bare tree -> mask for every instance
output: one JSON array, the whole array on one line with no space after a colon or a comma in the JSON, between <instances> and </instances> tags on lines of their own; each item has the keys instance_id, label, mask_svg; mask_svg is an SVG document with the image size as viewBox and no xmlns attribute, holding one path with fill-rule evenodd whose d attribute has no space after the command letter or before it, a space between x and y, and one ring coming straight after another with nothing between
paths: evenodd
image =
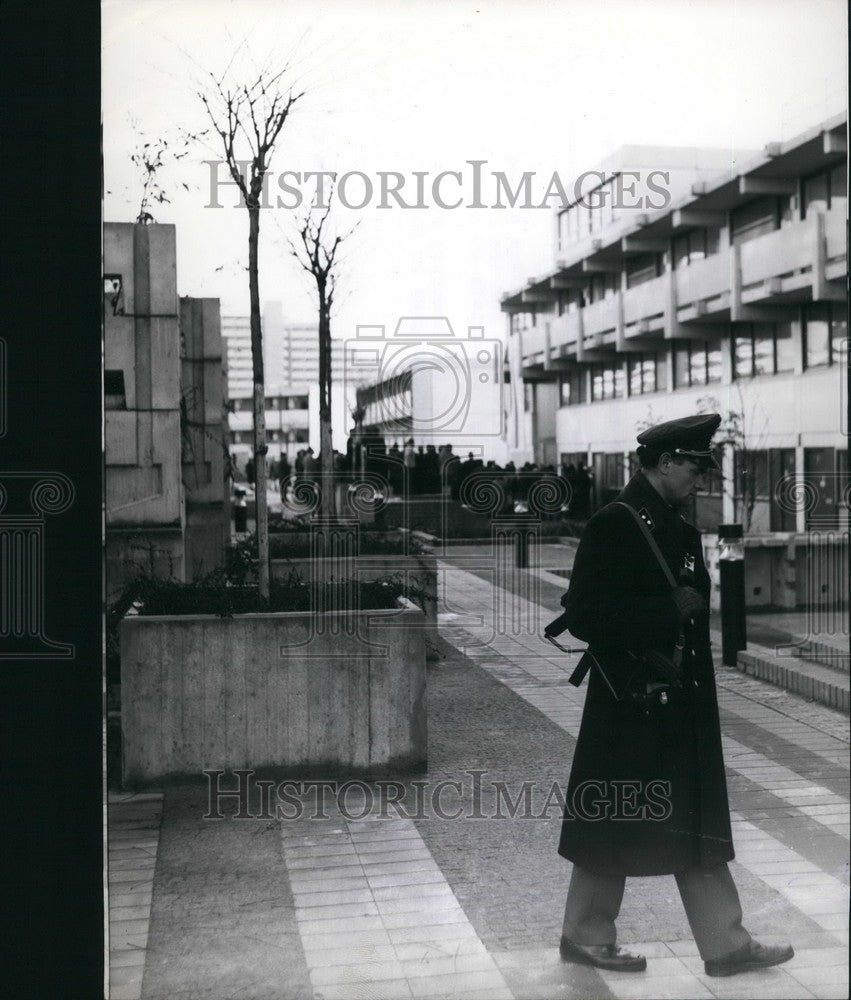
<instances>
[{"instance_id":1,"label":"bare tree","mask_svg":"<svg viewBox=\"0 0 851 1000\"><path fill-rule=\"evenodd\" d=\"M330 232L329 218L333 196L333 190L322 214L309 211L299 225L297 242L289 241L291 253L305 271L314 278L318 300L319 374L319 400L321 475L322 487L320 500L322 517L329 520L334 513L333 480L333 457L331 411L332 358L331 349L331 312L335 298L340 247L358 226L341 235Z\"/></svg>"},{"instance_id":2,"label":"bare tree","mask_svg":"<svg viewBox=\"0 0 851 1000\"><path fill-rule=\"evenodd\" d=\"M151 139L144 135L135 121L131 119L131 124L138 136L136 147L129 159L139 172L141 187L141 192L136 220L136 224L149 224L156 221L153 215L156 205L169 204L173 201L168 192L178 186L188 192L191 186L184 181L173 180L167 187L163 184L163 176L174 164L188 156L193 145L204 139L207 131L193 132L181 128L174 132Z\"/></svg>"},{"instance_id":3,"label":"bare tree","mask_svg":"<svg viewBox=\"0 0 851 1000\"><path fill-rule=\"evenodd\" d=\"M274 73L260 72L251 85L232 86L210 73L211 92L198 95L222 144L225 163L240 192L249 217L249 267L250 323L253 369L254 451L258 558L258 583L261 596L269 596L269 546L268 531L265 410L265 382L260 309L258 258L261 202L264 194L266 177L276 142L291 111L303 93L295 94L282 85L288 66ZM247 150L247 158L243 158L242 150Z\"/></svg>"},{"instance_id":4,"label":"bare tree","mask_svg":"<svg viewBox=\"0 0 851 1000\"><path fill-rule=\"evenodd\" d=\"M761 426L757 427L757 416L755 404L747 411L741 387L737 382L736 386L739 408L722 410L719 399L714 396L700 397L697 401L698 412L717 412L722 414L722 420L718 432L718 443L732 450L733 459L729 480L724 482L723 489L729 491L732 501L734 520L742 522L744 532L748 533L753 524L754 514L761 487L766 488L758 473L759 457L764 454L767 431L767 418L763 419Z\"/></svg>"}]
</instances>

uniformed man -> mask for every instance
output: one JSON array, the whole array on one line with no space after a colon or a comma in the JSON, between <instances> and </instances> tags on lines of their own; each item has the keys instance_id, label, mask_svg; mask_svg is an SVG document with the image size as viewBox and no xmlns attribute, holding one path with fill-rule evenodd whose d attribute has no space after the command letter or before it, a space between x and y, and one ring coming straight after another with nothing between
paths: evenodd
<instances>
[{"instance_id":1,"label":"uniformed man","mask_svg":"<svg viewBox=\"0 0 851 1000\"><path fill-rule=\"evenodd\" d=\"M679 512L697 491L708 468L715 467L710 440L720 424L719 414L686 417L656 425L638 435L640 470L614 501L588 521L578 548L561 619L573 635L589 644L573 683L590 667L588 691L569 782L559 853L574 864L565 910L560 950L563 960L622 971L644 971L647 960L617 946L615 926L627 876L674 875L707 975L724 976L779 964L793 957L792 946L766 946L755 941L743 927L739 896L726 863L734 858L708 622L710 581L703 559L699 533Z\"/></svg>"}]
</instances>

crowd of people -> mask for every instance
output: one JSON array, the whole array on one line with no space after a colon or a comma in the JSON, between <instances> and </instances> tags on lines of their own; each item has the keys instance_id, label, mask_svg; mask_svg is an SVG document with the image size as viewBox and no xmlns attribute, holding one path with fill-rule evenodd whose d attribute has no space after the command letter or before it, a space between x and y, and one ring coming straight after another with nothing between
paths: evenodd
<instances>
[{"instance_id":1,"label":"crowd of people","mask_svg":"<svg viewBox=\"0 0 851 1000\"><path fill-rule=\"evenodd\" d=\"M443 495L469 506L476 506L475 497L488 495L483 488L492 483L491 496L501 496L503 508L522 509L545 516L564 516L585 521L595 507L593 476L582 461L577 466L563 463L558 471L554 465L526 462L518 469L511 460L503 466L491 460L486 462L469 452L465 457L455 454L452 445L415 445L413 438L387 445L380 435L351 435L345 455L334 448L333 469L335 480L352 482L362 478L375 483L389 497L421 497L427 495ZM268 480L276 484L282 496L300 483L319 481L322 466L321 455L316 454L311 446L300 450L291 464L285 453L269 464ZM254 460L249 457L245 469L245 478L253 486L255 478Z\"/></svg>"}]
</instances>

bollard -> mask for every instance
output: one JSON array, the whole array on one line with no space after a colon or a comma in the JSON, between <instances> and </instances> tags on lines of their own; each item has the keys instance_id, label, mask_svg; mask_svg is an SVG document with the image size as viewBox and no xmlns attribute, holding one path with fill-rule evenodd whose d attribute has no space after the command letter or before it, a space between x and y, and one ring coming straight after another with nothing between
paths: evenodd
<instances>
[{"instance_id":1,"label":"bollard","mask_svg":"<svg viewBox=\"0 0 851 1000\"><path fill-rule=\"evenodd\" d=\"M528 533L524 530L520 530L515 533L515 567L523 569L528 568Z\"/></svg>"},{"instance_id":2,"label":"bollard","mask_svg":"<svg viewBox=\"0 0 851 1000\"><path fill-rule=\"evenodd\" d=\"M515 567L519 569L527 569L528 565L530 537L536 534L540 523L535 517L527 515L515 515L512 525L514 537L515 557Z\"/></svg>"},{"instance_id":3,"label":"bollard","mask_svg":"<svg viewBox=\"0 0 851 1000\"><path fill-rule=\"evenodd\" d=\"M737 652L747 648L745 603L744 562L745 555L742 524L721 524L718 530L719 563L721 599L722 633L722 662L727 666L735 666L737 661Z\"/></svg>"}]
</instances>

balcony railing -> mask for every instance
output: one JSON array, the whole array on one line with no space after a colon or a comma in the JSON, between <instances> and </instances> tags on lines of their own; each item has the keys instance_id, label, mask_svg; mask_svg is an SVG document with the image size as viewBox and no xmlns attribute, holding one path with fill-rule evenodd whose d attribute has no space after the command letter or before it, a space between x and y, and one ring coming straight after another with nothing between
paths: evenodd
<instances>
[{"instance_id":1,"label":"balcony railing","mask_svg":"<svg viewBox=\"0 0 851 1000\"><path fill-rule=\"evenodd\" d=\"M675 277L678 307L682 307L719 296L730 289L730 251L723 251L680 268L676 272Z\"/></svg>"},{"instance_id":2,"label":"balcony railing","mask_svg":"<svg viewBox=\"0 0 851 1000\"><path fill-rule=\"evenodd\" d=\"M522 353L524 360L545 350L546 342L545 323L548 321L543 317L539 317L538 323L533 327L529 327L521 332Z\"/></svg>"},{"instance_id":3,"label":"balcony railing","mask_svg":"<svg viewBox=\"0 0 851 1000\"><path fill-rule=\"evenodd\" d=\"M627 290L623 293L624 313L624 323L629 324L665 313L668 299L669 278L664 275Z\"/></svg>"},{"instance_id":4,"label":"balcony railing","mask_svg":"<svg viewBox=\"0 0 851 1000\"><path fill-rule=\"evenodd\" d=\"M841 258L847 258L847 222L844 210L835 209L825 214L825 231L827 247L827 260L831 262Z\"/></svg>"},{"instance_id":5,"label":"balcony railing","mask_svg":"<svg viewBox=\"0 0 851 1000\"><path fill-rule=\"evenodd\" d=\"M583 311L584 332L586 337L591 337L607 331L615 330L617 325L617 296L610 296L586 307Z\"/></svg>"},{"instance_id":6,"label":"balcony railing","mask_svg":"<svg viewBox=\"0 0 851 1000\"><path fill-rule=\"evenodd\" d=\"M812 267L815 251L816 217L813 215L803 221L787 225L780 229L741 244L741 282L743 288L770 279Z\"/></svg>"},{"instance_id":7,"label":"balcony railing","mask_svg":"<svg viewBox=\"0 0 851 1000\"><path fill-rule=\"evenodd\" d=\"M837 208L823 215L824 247L817 247L819 228L823 224L815 214L802 221L791 223L779 229L680 268L672 276L667 274L622 292L623 318L626 328L642 321L669 314L672 279L677 308L682 309L718 298L728 293L732 296L738 295L733 286L731 268L733 255L738 256L741 277L739 288L748 289L772 279L799 273L813 273L813 282L824 280L824 259L834 268L847 257L847 225L843 208ZM547 347L546 324L550 324L549 345L552 354L565 346L575 346L581 329L586 348L600 347L598 336L617 329L618 297L614 296L561 316L539 317L538 325L522 332L523 356L526 364L541 363ZM717 308L729 308L729 303L720 303ZM814 271L820 269L820 277Z\"/></svg>"},{"instance_id":8,"label":"balcony railing","mask_svg":"<svg viewBox=\"0 0 851 1000\"><path fill-rule=\"evenodd\" d=\"M552 349L557 349L566 345L575 345L580 327L580 314L577 310L551 319L550 342Z\"/></svg>"}]
</instances>

